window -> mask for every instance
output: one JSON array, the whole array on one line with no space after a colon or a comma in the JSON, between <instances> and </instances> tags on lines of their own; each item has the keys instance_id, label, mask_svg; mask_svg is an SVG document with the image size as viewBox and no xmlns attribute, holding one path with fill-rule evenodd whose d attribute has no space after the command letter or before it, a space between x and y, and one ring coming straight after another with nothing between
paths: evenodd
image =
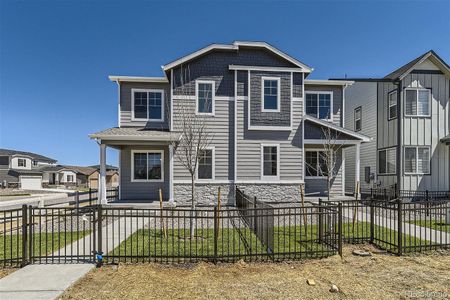
<instances>
[{"instance_id":1,"label":"window","mask_svg":"<svg viewBox=\"0 0 450 300\"><path fill-rule=\"evenodd\" d=\"M132 151L132 181L163 181L163 150L155 150L153 151Z\"/></svg>"},{"instance_id":2,"label":"window","mask_svg":"<svg viewBox=\"0 0 450 300\"><path fill-rule=\"evenodd\" d=\"M354 125L355 131L360 131L362 128L362 110L361 106L356 108L355 107L354 116Z\"/></svg>"},{"instance_id":3,"label":"window","mask_svg":"<svg viewBox=\"0 0 450 300\"><path fill-rule=\"evenodd\" d=\"M26 159L24 159L18 158L18 167L26 167Z\"/></svg>"},{"instance_id":4,"label":"window","mask_svg":"<svg viewBox=\"0 0 450 300\"><path fill-rule=\"evenodd\" d=\"M324 177L328 176L328 170L326 162L326 155L324 151L305 151L306 172L305 176L308 177Z\"/></svg>"},{"instance_id":5,"label":"window","mask_svg":"<svg viewBox=\"0 0 450 300\"><path fill-rule=\"evenodd\" d=\"M213 115L214 113L215 82L211 81L197 81L196 84L197 100L196 104L197 108L197 114Z\"/></svg>"},{"instance_id":6,"label":"window","mask_svg":"<svg viewBox=\"0 0 450 300\"><path fill-rule=\"evenodd\" d=\"M430 90L426 89L405 89L405 116L430 116L430 98L431 94Z\"/></svg>"},{"instance_id":7,"label":"window","mask_svg":"<svg viewBox=\"0 0 450 300\"><path fill-rule=\"evenodd\" d=\"M262 110L263 112L267 111L271 111L280 112L280 78L262 77L262 93L263 97Z\"/></svg>"},{"instance_id":8,"label":"window","mask_svg":"<svg viewBox=\"0 0 450 300\"><path fill-rule=\"evenodd\" d=\"M430 148L427 146L423 147L405 147L404 156L404 163L405 173L414 174L430 174Z\"/></svg>"},{"instance_id":9,"label":"window","mask_svg":"<svg viewBox=\"0 0 450 300\"><path fill-rule=\"evenodd\" d=\"M381 174L395 174L396 172L396 148L388 148L390 149L386 149L380 150L378 152L378 173Z\"/></svg>"},{"instance_id":10,"label":"window","mask_svg":"<svg viewBox=\"0 0 450 300\"><path fill-rule=\"evenodd\" d=\"M73 175L67 175L67 182L73 182L74 180L73 179Z\"/></svg>"},{"instance_id":11,"label":"window","mask_svg":"<svg viewBox=\"0 0 450 300\"><path fill-rule=\"evenodd\" d=\"M132 93L133 95L132 99L133 111L132 119L135 120L158 121L163 121L164 115L163 117L164 111L163 112L164 102L164 90L143 90L133 89Z\"/></svg>"},{"instance_id":12,"label":"window","mask_svg":"<svg viewBox=\"0 0 450 300\"><path fill-rule=\"evenodd\" d=\"M391 92L388 96L389 105L388 112L388 120L391 120L396 118L397 116L397 92L395 91L393 92Z\"/></svg>"},{"instance_id":13,"label":"window","mask_svg":"<svg viewBox=\"0 0 450 300\"><path fill-rule=\"evenodd\" d=\"M200 152L199 156L198 167L197 175L198 179L214 179L214 149L210 148L212 149L206 149Z\"/></svg>"},{"instance_id":14,"label":"window","mask_svg":"<svg viewBox=\"0 0 450 300\"><path fill-rule=\"evenodd\" d=\"M310 115L319 119L332 120L332 92L306 92L306 114Z\"/></svg>"},{"instance_id":15,"label":"window","mask_svg":"<svg viewBox=\"0 0 450 300\"><path fill-rule=\"evenodd\" d=\"M33 162L33 166L38 166L38 161L34 160L33 160L32 164Z\"/></svg>"},{"instance_id":16,"label":"window","mask_svg":"<svg viewBox=\"0 0 450 300\"><path fill-rule=\"evenodd\" d=\"M262 145L262 178L266 177L267 178L279 178L279 145Z\"/></svg>"}]
</instances>

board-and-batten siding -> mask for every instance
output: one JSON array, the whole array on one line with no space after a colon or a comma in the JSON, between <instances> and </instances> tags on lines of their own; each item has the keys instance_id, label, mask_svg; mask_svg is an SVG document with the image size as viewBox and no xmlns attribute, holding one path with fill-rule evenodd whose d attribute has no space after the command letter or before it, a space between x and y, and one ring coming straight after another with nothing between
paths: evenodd
<instances>
[{"instance_id":1,"label":"board-and-batten siding","mask_svg":"<svg viewBox=\"0 0 450 300\"><path fill-rule=\"evenodd\" d=\"M289 180L300 181L302 177L303 162L302 155L302 133L301 122L303 101L293 101L293 131L275 131L247 130L247 117L248 101L244 100L238 100L237 112L237 167L238 181L253 181L257 182L261 180L261 144L280 144L280 180Z\"/></svg>"},{"instance_id":2,"label":"board-and-batten siding","mask_svg":"<svg viewBox=\"0 0 450 300\"><path fill-rule=\"evenodd\" d=\"M170 109L170 83L156 83L122 82L120 85L120 127L128 127L132 126L143 127L154 129L169 129ZM164 90L164 121L162 122L132 121L132 89L149 89Z\"/></svg>"},{"instance_id":3,"label":"board-and-batten siding","mask_svg":"<svg viewBox=\"0 0 450 300\"><path fill-rule=\"evenodd\" d=\"M402 145L403 143L402 152L405 146L431 146L431 175L411 175L403 173L401 185L403 189L422 190L450 190L450 166L449 147L441 143L439 140L449 134L450 130L449 101L449 79L442 74L417 74L411 73L406 76L402 82L404 88L424 88L431 89L431 117L410 117L404 116L404 108L402 111L403 115L402 124L403 130ZM405 98L403 92L403 100Z\"/></svg>"},{"instance_id":4,"label":"board-and-batten siding","mask_svg":"<svg viewBox=\"0 0 450 300\"><path fill-rule=\"evenodd\" d=\"M210 134L211 139L210 146L215 148L215 180L229 180L233 173L234 167L233 168L234 157L232 144L233 136L230 136L230 130L232 133L234 120L233 114L234 110L234 105L233 101L223 100L215 100L215 116L205 116L205 121L206 129L210 131L211 135ZM179 99L174 98L173 102L174 118L174 131L182 130L178 127L182 125L182 115L183 109L187 112L195 113L195 100ZM176 152L173 163L174 180L190 180L191 178L189 173L182 165L177 156Z\"/></svg>"},{"instance_id":5,"label":"board-and-batten siding","mask_svg":"<svg viewBox=\"0 0 450 300\"><path fill-rule=\"evenodd\" d=\"M362 124L360 133L372 138L372 141L361 144L360 153L360 183L361 189L367 189L371 187L371 183L365 182L365 167L370 167L370 172L376 174L377 162L377 82L355 82L354 84L346 88L345 92L346 96L345 111L345 128L349 129L354 131L354 117L355 108L361 107L362 117ZM356 150L353 145L345 149L345 191L352 194L355 190L355 176Z\"/></svg>"},{"instance_id":6,"label":"board-and-batten siding","mask_svg":"<svg viewBox=\"0 0 450 300\"><path fill-rule=\"evenodd\" d=\"M120 169L121 167L120 178L121 200L159 200L159 189L161 188L163 192L163 198L168 200L169 196L169 155L168 146L122 146L120 153ZM164 150L164 182L132 182L131 165L132 163L131 150Z\"/></svg>"},{"instance_id":7,"label":"board-and-batten siding","mask_svg":"<svg viewBox=\"0 0 450 300\"><path fill-rule=\"evenodd\" d=\"M342 118L341 119L342 109L342 86L327 86L311 85L306 83L305 86L305 94L309 91L313 91L332 92L333 94L333 123L339 126L343 126L343 124L341 124Z\"/></svg>"}]
</instances>

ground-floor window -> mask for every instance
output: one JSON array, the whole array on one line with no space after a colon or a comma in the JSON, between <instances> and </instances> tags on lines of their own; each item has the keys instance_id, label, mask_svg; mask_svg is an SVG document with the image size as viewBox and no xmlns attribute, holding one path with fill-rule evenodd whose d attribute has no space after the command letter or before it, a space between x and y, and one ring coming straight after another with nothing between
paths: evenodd
<instances>
[{"instance_id":1,"label":"ground-floor window","mask_svg":"<svg viewBox=\"0 0 450 300\"><path fill-rule=\"evenodd\" d=\"M67 175L67 176L66 179L67 177L67 182L74 182L74 175Z\"/></svg>"},{"instance_id":2,"label":"ground-floor window","mask_svg":"<svg viewBox=\"0 0 450 300\"><path fill-rule=\"evenodd\" d=\"M323 151L305 151L305 176L308 177L324 177L328 176L328 170L326 162L326 153Z\"/></svg>"},{"instance_id":3,"label":"ground-floor window","mask_svg":"<svg viewBox=\"0 0 450 300\"><path fill-rule=\"evenodd\" d=\"M262 158L261 156L262 170L262 178L270 179L279 178L279 145L271 145L265 144L261 146L261 150Z\"/></svg>"},{"instance_id":4,"label":"ground-floor window","mask_svg":"<svg viewBox=\"0 0 450 300\"><path fill-rule=\"evenodd\" d=\"M132 152L132 181L163 181L163 150L157 150L145 151L137 150Z\"/></svg>"},{"instance_id":5,"label":"ground-floor window","mask_svg":"<svg viewBox=\"0 0 450 300\"><path fill-rule=\"evenodd\" d=\"M405 173L412 174L430 174L430 147L426 146L407 146L404 150L404 169Z\"/></svg>"},{"instance_id":6,"label":"ground-floor window","mask_svg":"<svg viewBox=\"0 0 450 300\"><path fill-rule=\"evenodd\" d=\"M211 148L210 149L206 149L202 150L199 154L198 168L197 175L198 179L214 179L214 150L215 149Z\"/></svg>"},{"instance_id":7,"label":"ground-floor window","mask_svg":"<svg viewBox=\"0 0 450 300\"><path fill-rule=\"evenodd\" d=\"M380 150L378 152L378 174L395 174L396 172L396 148L394 147L395 148L391 148Z\"/></svg>"}]
</instances>

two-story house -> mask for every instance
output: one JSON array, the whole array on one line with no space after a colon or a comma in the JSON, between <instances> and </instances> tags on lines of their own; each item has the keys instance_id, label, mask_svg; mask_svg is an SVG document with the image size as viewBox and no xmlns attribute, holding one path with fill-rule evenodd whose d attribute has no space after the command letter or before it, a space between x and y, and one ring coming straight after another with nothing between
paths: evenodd
<instances>
[{"instance_id":1,"label":"two-story house","mask_svg":"<svg viewBox=\"0 0 450 300\"><path fill-rule=\"evenodd\" d=\"M379 186L386 187L396 184L398 189L417 191L431 190L450 191L450 66L433 51L429 51L382 78L364 78L350 79L356 82L346 90L345 128L373 137L372 141L361 146L361 165L360 172L362 189ZM355 175L352 160L347 159L346 190L352 192L355 188L354 182L350 179ZM346 154L347 158L355 156L355 149L347 149Z\"/></svg>"},{"instance_id":2,"label":"two-story house","mask_svg":"<svg viewBox=\"0 0 450 300\"><path fill-rule=\"evenodd\" d=\"M336 165L331 190L332 195L343 195L345 172L342 149L354 147L359 151L360 144L371 140L366 136L344 128L345 90L353 81L323 80L308 80L313 69L295 58L264 42L235 42L231 44L213 44L163 66L164 77L144 77L110 76L110 80L117 83L119 98L118 126L89 135L100 144L100 197L105 202L106 146L120 150L119 167L120 176L119 197L123 200L158 200L158 189L163 189L164 199L186 202L190 199L191 186L190 175L181 165L170 142L178 137L182 123L180 111L186 111L187 107L192 113L204 116L207 130L214 132L209 148L205 150L199 163L196 188L199 202L209 203L217 198L217 187L221 187L222 193L229 203L234 203L234 188L237 186L264 201L298 201L300 197L300 185L305 184L306 194L323 195L327 190L326 174L321 153L324 149L324 127L336 137L335 143L341 145L336 153ZM355 168L359 168L359 155L355 159ZM360 181L356 174L353 180Z\"/></svg>"}]
</instances>

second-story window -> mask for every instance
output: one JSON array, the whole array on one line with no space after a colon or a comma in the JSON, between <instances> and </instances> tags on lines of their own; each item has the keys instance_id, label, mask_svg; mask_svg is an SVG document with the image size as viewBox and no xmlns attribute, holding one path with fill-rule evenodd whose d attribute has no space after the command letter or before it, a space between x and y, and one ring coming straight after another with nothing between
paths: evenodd
<instances>
[{"instance_id":1,"label":"second-story window","mask_svg":"<svg viewBox=\"0 0 450 300\"><path fill-rule=\"evenodd\" d=\"M278 112L280 111L280 78L273 77L262 77L262 110L263 112L267 111Z\"/></svg>"},{"instance_id":2,"label":"second-story window","mask_svg":"<svg viewBox=\"0 0 450 300\"><path fill-rule=\"evenodd\" d=\"M328 120L332 120L332 92L315 92L309 91L305 93L306 95L306 114L321 119Z\"/></svg>"},{"instance_id":3,"label":"second-story window","mask_svg":"<svg viewBox=\"0 0 450 300\"><path fill-rule=\"evenodd\" d=\"M355 108L354 115L354 130L356 131L360 131L362 128L362 106Z\"/></svg>"},{"instance_id":4,"label":"second-story window","mask_svg":"<svg viewBox=\"0 0 450 300\"><path fill-rule=\"evenodd\" d=\"M389 104L388 115L388 120L391 120L396 118L397 116L397 92L393 91L395 92L391 92L388 97Z\"/></svg>"},{"instance_id":5,"label":"second-story window","mask_svg":"<svg viewBox=\"0 0 450 300\"><path fill-rule=\"evenodd\" d=\"M26 167L26 159L23 159L19 158L18 161L18 167Z\"/></svg>"},{"instance_id":6,"label":"second-story window","mask_svg":"<svg viewBox=\"0 0 450 300\"><path fill-rule=\"evenodd\" d=\"M196 81L196 110L197 114L214 115L215 83L214 81Z\"/></svg>"},{"instance_id":7,"label":"second-story window","mask_svg":"<svg viewBox=\"0 0 450 300\"><path fill-rule=\"evenodd\" d=\"M147 90L133 89L132 106L133 104L133 120L159 121L163 121L164 107L164 94L163 90Z\"/></svg>"},{"instance_id":8,"label":"second-story window","mask_svg":"<svg viewBox=\"0 0 450 300\"><path fill-rule=\"evenodd\" d=\"M430 116L430 103L431 93L429 89L405 89L405 116L422 117L426 117Z\"/></svg>"}]
</instances>

